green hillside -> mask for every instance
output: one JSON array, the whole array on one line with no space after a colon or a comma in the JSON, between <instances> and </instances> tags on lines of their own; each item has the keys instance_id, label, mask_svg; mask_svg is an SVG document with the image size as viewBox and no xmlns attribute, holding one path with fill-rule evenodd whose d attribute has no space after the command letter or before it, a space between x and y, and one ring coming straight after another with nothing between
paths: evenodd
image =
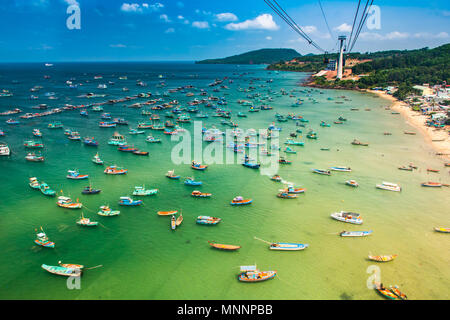
<instances>
[{"instance_id":1,"label":"green hillside","mask_svg":"<svg viewBox=\"0 0 450 320\"><path fill-rule=\"evenodd\" d=\"M262 49L248 52L241 54L219 59L209 59L200 61L196 61L197 64L271 64L277 62L290 60L297 57L301 56L298 52L293 49L287 49L281 48L279 49Z\"/></svg>"}]
</instances>

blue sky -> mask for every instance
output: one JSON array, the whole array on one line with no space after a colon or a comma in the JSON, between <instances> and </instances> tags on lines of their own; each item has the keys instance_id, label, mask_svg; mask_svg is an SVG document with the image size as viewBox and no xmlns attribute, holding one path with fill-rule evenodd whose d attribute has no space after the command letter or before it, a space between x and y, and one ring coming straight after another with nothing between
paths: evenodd
<instances>
[{"instance_id":1,"label":"blue sky","mask_svg":"<svg viewBox=\"0 0 450 320\"><path fill-rule=\"evenodd\" d=\"M305 42L293 31L261 0L154 0L2 0L0 4L0 27L3 32L0 41L0 62L21 61L133 61L156 60L195 60L222 57L262 48L293 48L302 54L320 53ZM373 1L380 9L380 29L369 29L365 24L353 50L362 52L395 49L409 49L425 47L433 47L450 42L450 2L446 1L387 0ZM311 38L323 48L330 51L335 48L337 35L349 34L358 1L343 1L321 0L331 31L330 35L321 13L318 0L277 0ZM81 14L81 29L68 30L66 23L69 14L65 13L70 4L78 4Z\"/></svg>"}]
</instances>

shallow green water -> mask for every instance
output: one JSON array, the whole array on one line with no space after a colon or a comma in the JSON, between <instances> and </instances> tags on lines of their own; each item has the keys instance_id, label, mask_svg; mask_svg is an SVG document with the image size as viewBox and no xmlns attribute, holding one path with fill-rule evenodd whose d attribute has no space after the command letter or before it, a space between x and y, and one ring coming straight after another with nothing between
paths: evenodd
<instances>
[{"instance_id":1,"label":"shallow green water","mask_svg":"<svg viewBox=\"0 0 450 320\"><path fill-rule=\"evenodd\" d=\"M293 112L310 120L303 132L313 127L320 139L295 138L306 142L304 147L293 147L298 153L285 156L294 164L280 167L278 174L286 180L307 188L306 193L293 200L278 199L275 195L283 185L239 164L227 165L212 164L205 172L194 171L187 165L173 165L169 154L176 143L163 133L150 132L163 140L163 144L146 144L144 135L130 136L124 126L116 130L126 135L128 142L151 153L148 158L120 152L105 143L115 130L98 128L99 114L91 111L88 119L81 118L76 110L25 122L18 128L8 128L8 136L1 140L8 142L14 153L9 159L0 159L0 175L4 190L0 208L1 280L0 299L383 299L367 287L368 267L375 264L366 260L368 254L400 254L395 261L377 265L381 271L381 280L385 285L398 284L410 299L448 299L450 281L448 235L432 231L435 226L449 226L449 188L436 189L420 187L420 183L428 180L449 183L448 172L420 135L412 136L404 135L403 130L414 130L399 116L384 109L388 102L370 95L344 91L314 90L310 93L319 103L313 104L304 93L295 92L296 98L279 96L269 103L275 109L248 114L248 118L234 118L242 128L265 128L275 120L274 114ZM189 84L205 88L211 79L246 71L255 72L237 79L229 88L213 95L227 97L228 109L247 112L247 108L236 103L236 99L246 99L246 93L235 90L249 85L248 79L258 76L263 80L254 82L256 87L273 77L272 90L304 89L295 85L304 75L293 73L269 73L258 68L202 67L197 71L202 76L198 79L189 79L190 69L179 79L167 79L168 88ZM56 206L56 199L46 197L28 187L29 176L35 176L83 203L85 216L100 222L101 226L90 229L79 227L75 222L80 214L79 210L65 210ZM59 260L91 266L102 265L104 267L86 271L81 279L81 290L68 290L64 278L49 274L40 268L41 263L56 265ZM36 126L44 133L46 163L27 163L24 159L25 151L21 145ZM278 270L275 280L254 284L239 283L236 279L240 266L255 263L262 270ZM101 145L96 149L68 140L61 130L46 130L47 123L56 119L85 136L95 136ZM130 195L134 185L159 188L157 196L143 198L145 206L128 208L117 206L119 196ZM272 252L265 243L255 240L254 236L270 241L309 243L310 248L299 252ZM80 195L87 181L72 181L65 178L66 171L73 168L90 175L91 185L102 189L101 194L89 196ZM126 167L130 172L125 176L109 176L89 160L97 151L107 163ZM363 226L348 225L331 219L330 213L342 210L360 212L364 220ZM114 116L123 116L133 124L144 118L138 110L125 108L120 104L103 107ZM156 210L182 209L185 222L175 231L170 230L168 218L156 216ZM43 226L52 241L56 243L55 250L34 246L35 227ZM183 177L192 176L203 182L203 186L194 188L166 178L164 174L171 168ZM326 168L334 165L347 165L354 170L350 173L333 172L330 177L312 174L310 168ZM207 240L242 245L238 252L221 252L209 247ZM373 230L374 234L366 238L344 239L336 234L343 230ZM96 215L97 207L106 203L122 211L120 216L107 218ZM224 220L219 225L210 227L195 224L197 215L219 216ZM401 193L377 190L374 185L383 181L399 183L403 188ZM228 202L237 195L253 198L251 206L231 207ZM294 121L275 124L282 127L280 142L296 129ZM211 115L204 126L226 130L208 108L200 107ZM212 199L197 199L190 196L193 189L214 193ZM419 166L419 170L408 172L396 169L411 162ZM369 147L351 146L353 138L371 143ZM343 184L348 179L356 179L361 187L354 189ZM140 90L129 84L131 93L156 90L153 85ZM349 120L340 126L331 122L341 115ZM299 108L289 107L298 97L306 102ZM189 100L183 94L174 94L183 106ZM426 167L440 168L440 173L426 173ZM108 94L122 95L117 84ZM332 124L328 129L319 126L321 119ZM336 104L342 94L352 101ZM383 135L384 130L392 132L392 136ZM320 151L321 147L329 147L331 151ZM71 77L66 70L61 76ZM57 91L47 86L46 91Z\"/></svg>"}]
</instances>

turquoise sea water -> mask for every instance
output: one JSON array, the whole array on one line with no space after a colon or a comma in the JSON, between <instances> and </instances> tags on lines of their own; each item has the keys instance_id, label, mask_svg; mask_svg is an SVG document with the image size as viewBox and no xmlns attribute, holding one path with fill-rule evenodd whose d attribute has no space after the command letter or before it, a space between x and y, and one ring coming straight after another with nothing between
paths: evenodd
<instances>
[{"instance_id":1,"label":"turquoise sea water","mask_svg":"<svg viewBox=\"0 0 450 320\"><path fill-rule=\"evenodd\" d=\"M12 127L3 122L10 117L2 117L0 125L7 133L0 140L8 143L13 153L11 157L0 159L0 177L4 190L0 207L0 257L1 299L383 299L367 286L367 267L377 265L384 285L398 284L410 299L448 299L450 281L448 235L432 231L437 226L449 227L449 188L422 188L419 183L430 181L449 183L448 172L420 134L414 136L404 135L403 130L414 131L401 116L384 109L389 102L368 94L354 92L310 89L297 86L306 74L269 72L258 66L214 66L185 63L105 64L62 64L49 68L36 64L0 65L0 87L11 91L15 96L0 99L1 112L17 106L28 113L31 106L41 103L54 107L68 103L76 105L104 101L145 92L160 93L166 102L176 98L183 107L194 98L178 92L164 98L161 94L169 89L191 84L198 89L185 89L197 95L200 88L217 97L225 97L228 103L224 108L236 113L240 111L247 113L247 118L231 117L244 129L263 129L273 122L282 129L280 137L281 144L297 128L294 121L276 122L275 113L301 115L310 121L303 130L314 129L320 139L294 138L306 142L304 147L292 146L298 153L285 156L294 163L280 167L278 174L287 181L308 189L296 199L288 200L276 198L276 193L284 185L272 181L265 175L236 163L231 165L211 164L205 172L194 171L186 164L174 165L171 160L171 150L176 143L161 132L151 131L147 133L164 140L161 144L146 144L144 135L129 135L127 126L108 129L99 128L100 113L89 111L89 118L80 117L78 109L51 116L22 121L21 125ZM58 261L104 267L84 271L80 290L67 290L65 279L41 270L41 264L57 265ZM28 178L33 176L83 203L83 210L67 210L57 207L55 198L48 198L28 186ZM236 281L240 265L255 264L262 270L278 270L277 278L253 285ZM43 134L45 163L26 163L23 141L31 137L32 128L39 128ZM266 95L269 88L278 93L283 89L295 96L271 94L274 101L255 102L256 105L269 104L274 110L251 113L236 101L256 92ZM104 106L105 111L128 120L131 127L147 119L140 110L123 106L150 100L146 98ZM134 185L144 185L148 188L159 188L157 196L143 197L144 205L140 207L118 207L119 196L131 195ZM101 145L97 148L68 140L61 129L47 130L47 124L56 120L85 136L94 136ZM124 134L130 144L150 152L150 157L141 157L119 151L106 143L115 131ZM310 247L301 252L273 252L265 243L255 240L255 236L268 241L309 243ZM67 170L75 168L88 175L93 186L103 190L99 195L80 195L87 182L65 179ZM97 151L107 164L116 164L130 170L126 176L108 176L90 160ZM332 220L330 214L342 210L360 212L365 222L360 227ZM180 228L172 232L168 217L158 217L156 211L182 209L184 220ZM183 177L192 176L204 183L202 187L189 187L163 176L172 169ZM42 226L57 248L49 249L34 245L35 228ZM325 168L344 164L354 170L349 173L333 172L331 176L311 174L311 168ZM374 234L366 238L345 239L336 234L343 230L373 230ZM209 248L208 240L243 246L238 252L223 252ZM198 214L220 217L224 220L217 226L202 226L194 223ZM366 261L368 254L399 254L396 260L383 264ZM200 110L210 115L202 125L226 130L210 109L200 105ZM122 213L117 217L101 217L96 214L100 205L107 203ZM399 193L375 189L375 185L383 181L399 183L404 189ZM82 228L75 223L81 213L102 224L96 228ZM234 83L223 82L230 88L214 92L207 84L227 75ZM238 194L253 199L251 206L231 207L228 202ZM195 189L213 193L212 199L196 199L189 195ZM396 167L413 162L420 168L413 172L401 171ZM104 98L76 98L88 92L107 94ZM360 147L349 144L354 138L370 143L369 147ZM64 83L71 78L83 85L71 90ZM348 179L356 179L361 187L354 189L343 184ZM97 84L115 81L105 90L97 89ZM341 115L349 120L341 125L332 123ZM37 94L28 90L36 84L44 87ZM59 99L48 100L44 92L54 92ZM298 97L305 101L301 107L291 107ZM137 80L147 81L148 87L135 86ZM428 167L441 169L440 173L426 173ZM318 126L322 120L332 124L330 128ZM255 87L252 92L242 92L237 89ZM29 94L39 95L39 100L29 100ZM167 87L155 87L163 79ZM99 74L104 75L102 80L92 79ZM185 124L185 128L191 130L195 124ZM130 92L122 92L122 87L128 87ZM129 80L118 80L125 74ZM382 135L386 131L392 132L391 136ZM327 146L331 151L320 151Z\"/></svg>"}]
</instances>

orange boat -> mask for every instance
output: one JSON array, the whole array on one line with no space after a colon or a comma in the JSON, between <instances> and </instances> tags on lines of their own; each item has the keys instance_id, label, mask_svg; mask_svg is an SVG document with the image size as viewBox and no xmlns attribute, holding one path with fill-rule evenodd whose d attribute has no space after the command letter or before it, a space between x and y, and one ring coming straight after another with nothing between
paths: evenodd
<instances>
[{"instance_id":1,"label":"orange boat","mask_svg":"<svg viewBox=\"0 0 450 320\"><path fill-rule=\"evenodd\" d=\"M84 265L76 264L67 264L61 263L61 261L58 262L58 263L61 267L75 269L83 269L84 267Z\"/></svg>"},{"instance_id":2,"label":"orange boat","mask_svg":"<svg viewBox=\"0 0 450 320\"><path fill-rule=\"evenodd\" d=\"M158 211L157 214L161 216L168 216L176 214L178 211L176 210L172 210L174 211Z\"/></svg>"},{"instance_id":3,"label":"orange boat","mask_svg":"<svg viewBox=\"0 0 450 320\"><path fill-rule=\"evenodd\" d=\"M190 194L195 197L209 197L213 194L209 193L203 193L197 190L194 191Z\"/></svg>"},{"instance_id":4,"label":"orange boat","mask_svg":"<svg viewBox=\"0 0 450 320\"><path fill-rule=\"evenodd\" d=\"M427 171L430 172L438 172L441 170L435 169L433 169L427 168Z\"/></svg>"},{"instance_id":5,"label":"orange boat","mask_svg":"<svg viewBox=\"0 0 450 320\"><path fill-rule=\"evenodd\" d=\"M223 244L219 244L214 242L208 241L209 245L213 247L214 248L221 250L225 250L232 251L237 250L241 248L241 246L231 245Z\"/></svg>"}]
</instances>

